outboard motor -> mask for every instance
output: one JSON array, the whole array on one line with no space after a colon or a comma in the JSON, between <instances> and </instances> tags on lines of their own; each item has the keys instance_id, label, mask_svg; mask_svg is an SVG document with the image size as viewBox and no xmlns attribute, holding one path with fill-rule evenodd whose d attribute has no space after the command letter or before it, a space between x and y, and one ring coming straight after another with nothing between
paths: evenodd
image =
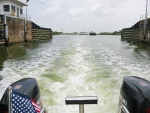
<instances>
[{"instance_id":1,"label":"outboard motor","mask_svg":"<svg viewBox=\"0 0 150 113\"><path fill-rule=\"evenodd\" d=\"M144 79L138 77L130 76L128 77L124 77L122 86L120 90L119 107L119 113L150 113L150 82Z\"/></svg>"},{"instance_id":2,"label":"outboard motor","mask_svg":"<svg viewBox=\"0 0 150 113\"><path fill-rule=\"evenodd\" d=\"M14 91L20 94L22 94L28 96L28 97L33 99L40 108L42 109L43 107L42 101L40 97L40 92L36 79L32 78L24 78L26 79L22 79L10 85L12 87L12 91ZM8 93L9 89L7 88L0 102L2 108L4 112L5 111L4 113L7 111L8 111ZM46 113L45 111L44 113Z\"/></svg>"}]
</instances>

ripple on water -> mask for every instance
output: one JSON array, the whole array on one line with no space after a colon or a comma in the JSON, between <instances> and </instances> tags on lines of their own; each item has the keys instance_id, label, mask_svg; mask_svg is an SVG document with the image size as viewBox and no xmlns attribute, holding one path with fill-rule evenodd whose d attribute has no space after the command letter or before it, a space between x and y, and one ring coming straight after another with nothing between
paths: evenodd
<instances>
[{"instance_id":1,"label":"ripple on water","mask_svg":"<svg viewBox=\"0 0 150 113\"><path fill-rule=\"evenodd\" d=\"M38 81L40 87L44 105L47 107L50 113L63 113L61 112L70 113L74 113L78 112L78 106L65 106L65 96L72 96L76 95L80 96L84 95L89 96L89 95L93 96L97 95L99 98L98 105L85 106L85 112L90 113L92 112L97 113L115 113L117 112L119 92L122 82L123 76L137 76L149 79L150 72L149 69L150 65L141 63L137 61L133 61L127 57L121 55L115 50L113 48L102 43L102 37L97 37L89 38L84 36L79 38L67 38L57 37L50 43L43 44L37 48L31 49L27 51L27 58L20 60L14 59L10 59L5 61L3 70L0 72L0 76L4 79L0 83L0 87L3 91L0 94L2 97L3 92L9 84L19 79L26 77L35 77ZM131 48L125 50L131 50Z\"/></svg>"}]
</instances>

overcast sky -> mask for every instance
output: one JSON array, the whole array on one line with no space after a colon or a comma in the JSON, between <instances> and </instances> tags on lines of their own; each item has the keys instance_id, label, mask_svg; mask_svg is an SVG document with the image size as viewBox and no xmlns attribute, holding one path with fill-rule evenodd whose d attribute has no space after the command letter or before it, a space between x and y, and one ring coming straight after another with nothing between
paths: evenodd
<instances>
[{"instance_id":1,"label":"overcast sky","mask_svg":"<svg viewBox=\"0 0 150 113\"><path fill-rule=\"evenodd\" d=\"M31 20L37 24L42 27L46 27L50 28L54 31L62 31L63 28L63 32L87 32L94 31L98 33L101 32L111 32L120 30L123 28L131 27L135 23L140 20L140 15L144 14L146 11L146 0L29 0L28 5L28 15L32 16L31 17ZM150 12L150 0L149 1L148 8L148 12ZM26 0L21 0L22 2L26 2Z\"/></svg>"}]
</instances>

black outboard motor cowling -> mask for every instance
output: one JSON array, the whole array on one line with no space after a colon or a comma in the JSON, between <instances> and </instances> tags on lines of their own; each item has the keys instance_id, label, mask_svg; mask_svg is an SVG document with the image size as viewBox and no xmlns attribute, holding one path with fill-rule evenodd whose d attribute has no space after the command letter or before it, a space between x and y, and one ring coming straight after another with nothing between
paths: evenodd
<instances>
[{"instance_id":1,"label":"black outboard motor cowling","mask_svg":"<svg viewBox=\"0 0 150 113\"><path fill-rule=\"evenodd\" d=\"M40 92L39 87L37 83L36 79L32 78L24 78L26 79L22 79L10 85L12 87L12 91L14 91L21 94L25 95L33 99L41 109L43 107L41 98L40 97ZM1 106L9 106L8 105L8 93L9 89L7 88L0 102ZM5 107L7 108L9 107Z\"/></svg>"},{"instance_id":2,"label":"black outboard motor cowling","mask_svg":"<svg viewBox=\"0 0 150 113\"><path fill-rule=\"evenodd\" d=\"M119 113L150 113L150 82L144 79L138 77L130 76L128 77L124 77L122 86L120 90L119 108Z\"/></svg>"}]
</instances>

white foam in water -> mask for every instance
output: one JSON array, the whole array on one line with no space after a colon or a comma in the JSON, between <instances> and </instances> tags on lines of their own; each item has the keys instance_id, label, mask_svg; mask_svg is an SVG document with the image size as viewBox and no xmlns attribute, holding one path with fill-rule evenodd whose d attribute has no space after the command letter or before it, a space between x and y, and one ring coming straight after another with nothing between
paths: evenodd
<instances>
[{"instance_id":1,"label":"white foam in water","mask_svg":"<svg viewBox=\"0 0 150 113\"><path fill-rule=\"evenodd\" d=\"M20 78L30 77L34 77L38 78L43 71L44 71L46 66L50 64L50 62L51 62L59 55L57 51L53 52L52 48L51 50L50 48L49 51L46 50L36 54L36 56L33 55L32 57L26 60L21 61L19 60L20 61L13 60L9 60L4 63L4 69L0 72L0 76L4 77L3 78L3 79L0 83L4 85L0 85L1 92L0 93L1 98L3 94L3 93L5 90L9 85L17 80L22 79ZM48 55L46 54L49 53ZM54 54L51 54L52 53Z\"/></svg>"},{"instance_id":2,"label":"white foam in water","mask_svg":"<svg viewBox=\"0 0 150 113\"><path fill-rule=\"evenodd\" d=\"M118 104L120 87L121 87L123 76L138 76L146 79L150 79L149 78L150 73L148 64L145 65L141 63L135 61L131 61L131 60L125 57L120 55L114 50L102 44L99 38L92 39L87 37L73 38L63 38L63 42L61 37L53 38L53 42L46 46L42 47L35 51L33 50L27 51L31 54L27 59L21 60L5 60L4 67L0 74L4 78L0 83L0 90L1 88L0 97L8 85L22 78L27 77L34 77L37 79L40 86L44 104L48 110L49 113L63 113L61 112L70 113L77 113L79 109L78 105L71 106L73 105L65 105L65 97L70 96L98 96L98 105L85 105L85 113L117 113ZM34 51L34 54L31 53Z\"/></svg>"}]
</instances>

